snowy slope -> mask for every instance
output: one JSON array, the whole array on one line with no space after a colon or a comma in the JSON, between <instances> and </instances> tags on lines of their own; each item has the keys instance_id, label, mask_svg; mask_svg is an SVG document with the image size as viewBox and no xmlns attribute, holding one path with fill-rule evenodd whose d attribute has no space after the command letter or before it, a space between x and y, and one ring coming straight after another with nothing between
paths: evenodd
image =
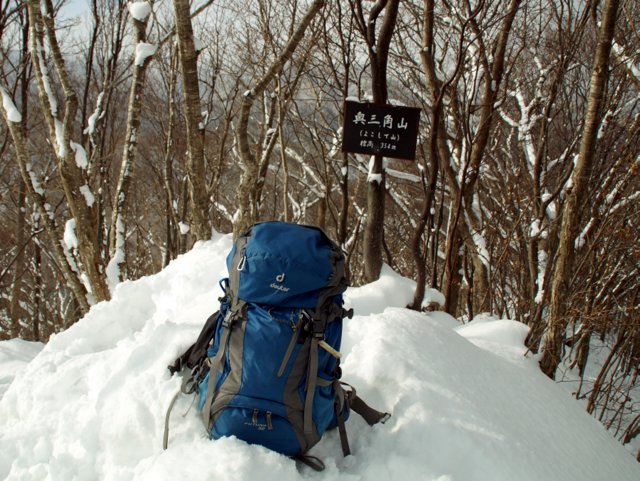
<instances>
[{"instance_id":1,"label":"snowy slope","mask_svg":"<svg viewBox=\"0 0 640 481\"><path fill-rule=\"evenodd\" d=\"M0 342L0 400L14 378L19 375L26 366L40 351L43 347L43 343L30 342L19 339L12 339L8 341Z\"/></svg>"},{"instance_id":2,"label":"snowy slope","mask_svg":"<svg viewBox=\"0 0 640 481\"><path fill-rule=\"evenodd\" d=\"M522 357L526 327L513 321L487 319L460 327L455 320L443 313L420 314L402 308L412 296L413 283L386 269L378 282L348 291L348 301L358 314L345 324L343 378L355 386L361 396L377 408L393 412L390 422L371 428L355 415L347 423L353 455L343 459L337 434L330 432L312 452L323 459L328 468L322 473L296 469L294 462L273 452L232 439L207 440L195 408L185 415L191 400L182 396L173 411L169 450L161 450L165 410L179 386L179 378L170 378L165 367L195 338L205 319L217 307L218 279L226 274L224 260L230 247L230 237L224 236L199 245L158 274L119 285L112 301L94 306L87 316L69 330L54 337L20 373L0 400L0 480L154 480L197 479L290 481L302 478L330 480L546 481L593 480L638 481L640 469L631 455L622 447L562 389L539 373L534 360Z\"/></svg>"}]
</instances>

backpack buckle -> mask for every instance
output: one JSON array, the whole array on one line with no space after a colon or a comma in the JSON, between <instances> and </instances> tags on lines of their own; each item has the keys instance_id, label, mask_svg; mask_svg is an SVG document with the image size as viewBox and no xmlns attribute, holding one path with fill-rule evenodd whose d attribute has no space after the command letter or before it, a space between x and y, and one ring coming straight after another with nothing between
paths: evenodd
<instances>
[{"instance_id":1,"label":"backpack buckle","mask_svg":"<svg viewBox=\"0 0 640 481\"><path fill-rule=\"evenodd\" d=\"M326 324L324 321L316 319L315 318L312 322L312 329L313 337L319 339L323 339L324 337L324 332Z\"/></svg>"},{"instance_id":2,"label":"backpack buckle","mask_svg":"<svg viewBox=\"0 0 640 481\"><path fill-rule=\"evenodd\" d=\"M224 318L221 325L225 328L230 328L234 322L236 317L236 312L231 310L230 310L226 316Z\"/></svg>"}]
</instances>

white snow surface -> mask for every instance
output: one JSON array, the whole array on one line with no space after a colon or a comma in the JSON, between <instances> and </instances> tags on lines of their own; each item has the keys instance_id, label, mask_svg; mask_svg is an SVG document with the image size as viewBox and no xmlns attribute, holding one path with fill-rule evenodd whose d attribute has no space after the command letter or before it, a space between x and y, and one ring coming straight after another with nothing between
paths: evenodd
<instances>
[{"instance_id":1,"label":"white snow surface","mask_svg":"<svg viewBox=\"0 0 640 481\"><path fill-rule=\"evenodd\" d=\"M15 377L19 375L26 366L43 348L43 344L38 342L30 342L19 339L10 339L12 340L0 342L0 400Z\"/></svg>"},{"instance_id":2,"label":"white snow surface","mask_svg":"<svg viewBox=\"0 0 640 481\"><path fill-rule=\"evenodd\" d=\"M195 340L206 318L218 308L218 280L226 275L225 258L231 246L231 236L218 235L211 241L200 243L156 275L117 284L111 301L94 305L88 315L65 332L54 336L32 361L22 367L0 402L0 479L25 481L58 480L154 480L199 479L296 481L300 479L334 480L517 481L638 481L640 469L632 456L562 388L543 376L534 359L523 357L526 327L516 322L482 316L464 326L443 312L419 313L402 308L412 298L413 282L399 276L386 266L379 281L347 291L347 303L357 314L345 323L343 342L343 379L357 388L358 393L374 407L393 413L387 424L370 427L354 413L346 423L353 455L343 458L337 432L328 432L310 453L324 460L327 469L320 473L297 466L285 456L230 438L213 441L207 439L195 407L182 417L192 399L182 395L173 411L168 451L161 450L165 411L180 382L179 376L170 377L165 367ZM33 351L14 340L0 343L0 356L14 348L8 362L33 357ZM5 377L6 354L0 372Z\"/></svg>"}]
</instances>

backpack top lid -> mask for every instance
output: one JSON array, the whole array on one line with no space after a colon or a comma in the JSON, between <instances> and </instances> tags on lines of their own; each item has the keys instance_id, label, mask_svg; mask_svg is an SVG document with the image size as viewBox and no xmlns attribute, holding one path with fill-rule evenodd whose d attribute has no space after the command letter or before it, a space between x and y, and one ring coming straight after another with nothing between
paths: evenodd
<instances>
[{"instance_id":1,"label":"backpack top lid","mask_svg":"<svg viewBox=\"0 0 640 481\"><path fill-rule=\"evenodd\" d=\"M344 257L339 247L318 227L275 221L256 223L236 240L227 258L227 267L231 277L239 275L237 296L247 302L277 306L303 308L316 308L327 299L343 293L348 285L344 272Z\"/></svg>"}]
</instances>

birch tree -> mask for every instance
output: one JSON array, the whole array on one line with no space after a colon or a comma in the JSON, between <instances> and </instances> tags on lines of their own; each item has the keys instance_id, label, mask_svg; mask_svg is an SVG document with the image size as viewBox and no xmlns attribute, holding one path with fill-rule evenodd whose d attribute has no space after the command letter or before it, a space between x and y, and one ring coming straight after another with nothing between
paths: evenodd
<instances>
[{"instance_id":1,"label":"birch tree","mask_svg":"<svg viewBox=\"0 0 640 481\"><path fill-rule=\"evenodd\" d=\"M194 39L190 13L190 2L186 0L173 0L176 19L176 30L184 93L185 112L188 148L188 171L190 191L192 226L194 236L196 240L205 240L211 237L211 226L208 214L209 210L205 176L204 141L204 131L201 106L200 105L200 93L198 76L197 53Z\"/></svg>"},{"instance_id":2,"label":"birch tree","mask_svg":"<svg viewBox=\"0 0 640 481\"><path fill-rule=\"evenodd\" d=\"M135 164L144 95L147 66L156 50L156 46L147 42L147 26L152 7L148 1L129 3L129 12L131 16L134 29L134 41L135 45L132 80L127 111L126 133L120 169L120 173L114 198L109 233L109 248L110 260L107 271L112 284L119 282L123 278L120 266L126 262L126 216L129 203L129 193Z\"/></svg>"},{"instance_id":3,"label":"birch tree","mask_svg":"<svg viewBox=\"0 0 640 481\"><path fill-rule=\"evenodd\" d=\"M78 99L70 78L56 35L54 20L54 9L50 0L46 0L41 4L39 0L29 0L27 4L30 28L30 53L37 83L42 115L49 132L49 137L57 160L61 184L69 210L73 218L75 235L78 242L79 275L81 270L86 277L91 294L96 301L109 299L110 295L105 276L98 243L97 208L93 194L88 184L86 174L86 154L83 147L72 140L75 136L75 117L78 106ZM49 75L49 67L46 62L45 40L53 61L53 67L60 82L64 103L64 113L60 112L57 100L52 89L52 80ZM44 6L45 14L41 13Z\"/></svg>"}]
</instances>

